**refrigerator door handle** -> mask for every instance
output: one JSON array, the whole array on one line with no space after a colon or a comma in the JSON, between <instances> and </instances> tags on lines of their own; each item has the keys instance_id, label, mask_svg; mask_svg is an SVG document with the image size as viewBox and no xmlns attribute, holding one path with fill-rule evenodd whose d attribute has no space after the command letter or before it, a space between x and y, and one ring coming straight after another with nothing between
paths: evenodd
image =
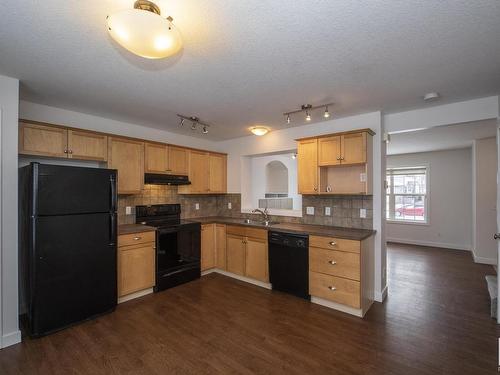
<instances>
[{"instance_id":1,"label":"refrigerator door handle","mask_svg":"<svg viewBox=\"0 0 500 375\"><path fill-rule=\"evenodd\" d=\"M112 212L116 212L117 208L116 199L117 199L116 186L116 180L114 175L110 175L110 179L111 203L111 210Z\"/></svg>"},{"instance_id":2,"label":"refrigerator door handle","mask_svg":"<svg viewBox=\"0 0 500 375\"><path fill-rule=\"evenodd\" d=\"M116 214L114 213L110 213L110 237L109 246L116 246L116 229L117 225L116 224Z\"/></svg>"}]
</instances>

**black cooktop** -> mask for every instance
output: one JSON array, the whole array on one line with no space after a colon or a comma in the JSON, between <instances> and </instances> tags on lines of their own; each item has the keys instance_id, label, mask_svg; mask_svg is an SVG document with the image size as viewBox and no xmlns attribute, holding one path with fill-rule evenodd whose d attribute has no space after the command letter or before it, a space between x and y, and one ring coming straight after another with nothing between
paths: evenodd
<instances>
[{"instance_id":1,"label":"black cooktop","mask_svg":"<svg viewBox=\"0 0 500 375\"><path fill-rule=\"evenodd\" d=\"M152 226L159 228L166 227L175 227L196 223L188 220L184 220L180 218L181 210L180 204L159 204L157 205L142 205L136 206L136 223Z\"/></svg>"}]
</instances>

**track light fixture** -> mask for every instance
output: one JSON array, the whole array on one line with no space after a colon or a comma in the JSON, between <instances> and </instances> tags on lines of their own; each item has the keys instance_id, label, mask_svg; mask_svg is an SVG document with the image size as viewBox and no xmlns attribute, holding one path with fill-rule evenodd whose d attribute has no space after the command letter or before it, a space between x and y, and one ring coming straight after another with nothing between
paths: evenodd
<instances>
[{"instance_id":1,"label":"track light fixture","mask_svg":"<svg viewBox=\"0 0 500 375\"><path fill-rule=\"evenodd\" d=\"M194 116L187 116L179 114L176 115L180 118L180 124L181 128L184 124L186 120L191 122L191 127L190 127L192 131L196 131L199 127L201 130L203 134L208 134L210 125L206 123L201 121L198 117Z\"/></svg>"},{"instance_id":2,"label":"track light fixture","mask_svg":"<svg viewBox=\"0 0 500 375\"><path fill-rule=\"evenodd\" d=\"M326 104L315 106L310 105L312 104L305 104L300 106L302 107L298 110L283 113L286 119L287 124L291 124L291 115L305 112L305 121L310 122L312 119L311 113L315 110L320 108L324 108L325 110L323 116L326 120L330 117L329 106L331 106L335 103L328 103Z\"/></svg>"}]
</instances>

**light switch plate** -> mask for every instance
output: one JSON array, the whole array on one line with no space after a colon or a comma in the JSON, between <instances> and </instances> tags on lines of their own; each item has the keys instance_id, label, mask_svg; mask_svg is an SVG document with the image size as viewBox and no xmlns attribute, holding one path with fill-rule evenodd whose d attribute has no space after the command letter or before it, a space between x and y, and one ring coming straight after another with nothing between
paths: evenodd
<instances>
[{"instance_id":1,"label":"light switch plate","mask_svg":"<svg viewBox=\"0 0 500 375\"><path fill-rule=\"evenodd\" d=\"M325 216L330 216L331 214L331 208L329 207L325 207Z\"/></svg>"},{"instance_id":2,"label":"light switch plate","mask_svg":"<svg viewBox=\"0 0 500 375\"><path fill-rule=\"evenodd\" d=\"M132 207L130 206L126 206L126 215L131 215L132 213Z\"/></svg>"},{"instance_id":3,"label":"light switch plate","mask_svg":"<svg viewBox=\"0 0 500 375\"><path fill-rule=\"evenodd\" d=\"M360 218L366 218L366 209L361 208L360 211Z\"/></svg>"},{"instance_id":4,"label":"light switch plate","mask_svg":"<svg viewBox=\"0 0 500 375\"><path fill-rule=\"evenodd\" d=\"M230 202L228 202L227 207L228 209L232 209L232 203Z\"/></svg>"},{"instance_id":5,"label":"light switch plate","mask_svg":"<svg viewBox=\"0 0 500 375\"><path fill-rule=\"evenodd\" d=\"M306 214L309 215L314 215L314 207L306 207Z\"/></svg>"},{"instance_id":6,"label":"light switch plate","mask_svg":"<svg viewBox=\"0 0 500 375\"><path fill-rule=\"evenodd\" d=\"M199 203L195 203L195 210L199 210L200 208L200 207Z\"/></svg>"}]
</instances>

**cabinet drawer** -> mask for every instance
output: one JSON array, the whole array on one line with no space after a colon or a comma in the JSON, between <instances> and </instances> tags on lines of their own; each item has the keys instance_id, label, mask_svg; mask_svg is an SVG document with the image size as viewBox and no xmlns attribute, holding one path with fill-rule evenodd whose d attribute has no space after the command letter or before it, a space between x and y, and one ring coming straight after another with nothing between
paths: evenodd
<instances>
[{"instance_id":1,"label":"cabinet drawer","mask_svg":"<svg viewBox=\"0 0 500 375\"><path fill-rule=\"evenodd\" d=\"M325 249L343 251L356 253L360 254L360 241L342 239L331 237L313 236L309 236L309 245L312 247L322 248Z\"/></svg>"},{"instance_id":2,"label":"cabinet drawer","mask_svg":"<svg viewBox=\"0 0 500 375\"><path fill-rule=\"evenodd\" d=\"M335 276L347 278L354 280L360 281L360 254L316 248L313 247L309 249L309 267L311 271L313 271Z\"/></svg>"},{"instance_id":3,"label":"cabinet drawer","mask_svg":"<svg viewBox=\"0 0 500 375\"><path fill-rule=\"evenodd\" d=\"M147 232L134 233L130 234L122 235L118 236L118 245L119 247L124 246L142 244L155 241L155 231L149 231Z\"/></svg>"},{"instance_id":4,"label":"cabinet drawer","mask_svg":"<svg viewBox=\"0 0 500 375\"><path fill-rule=\"evenodd\" d=\"M309 290L311 295L356 308L360 308L360 282L310 271L309 274Z\"/></svg>"}]
</instances>

